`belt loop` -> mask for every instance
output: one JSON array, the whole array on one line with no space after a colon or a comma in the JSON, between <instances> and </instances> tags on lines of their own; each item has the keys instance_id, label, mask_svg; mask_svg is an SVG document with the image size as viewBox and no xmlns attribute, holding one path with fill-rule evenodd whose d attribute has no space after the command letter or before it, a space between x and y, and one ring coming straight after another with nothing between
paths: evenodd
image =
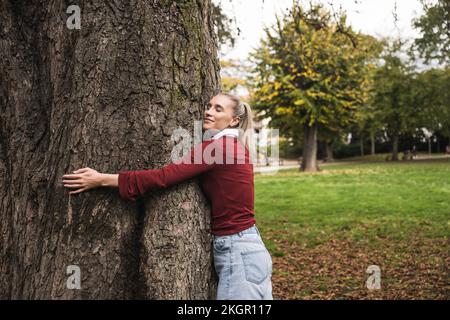
<instances>
[{"instance_id":1,"label":"belt loop","mask_svg":"<svg viewBox=\"0 0 450 320\"><path fill-rule=\"evenodd\" d=\"M240 232L238 232L238 236L241 237L242 237L243 234L242 231Z\"/></svg>"}]
</instances>

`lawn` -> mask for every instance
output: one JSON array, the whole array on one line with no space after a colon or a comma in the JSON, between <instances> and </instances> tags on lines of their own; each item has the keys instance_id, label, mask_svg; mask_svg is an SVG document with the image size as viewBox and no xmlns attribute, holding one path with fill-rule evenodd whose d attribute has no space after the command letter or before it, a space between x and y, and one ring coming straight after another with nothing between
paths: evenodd
<instances>
[{"instance_id":1,"label":"lawn","mask_svg":"<svg viewBox=\"0 0 450 320\"><path fill-rule=\"evenodd\" d=\"M359 162L323 165L321 172L313 174L301 173L296 169L280 171L275 175L255 175L255 210L258 226L274 261L274 297L294 299L322 298L326 299L357 298L448 298L447 284L448 280L448 246L450 207L450 159L387 162ZM371 264L379 265L382 271L383 289L369 291L365 286L366 268Z\"/></svg>"}]
</instances>

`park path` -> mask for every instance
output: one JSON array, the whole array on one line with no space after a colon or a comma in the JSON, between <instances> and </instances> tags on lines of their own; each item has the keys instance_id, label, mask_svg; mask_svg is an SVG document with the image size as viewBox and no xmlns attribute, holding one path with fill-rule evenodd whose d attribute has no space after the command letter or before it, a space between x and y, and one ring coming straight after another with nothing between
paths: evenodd
<instances>
[{"instance_id":1,"label":"park path","mask_svg":"<svg viewBox=\"0 0 450 320\"><path fill-rule=\"evenodd\" d=\"M296 168L299 168L299 163L295 160L284 160L283 165L275 166L270 166L258 165L255 169L255 173L275 173L280 170L284 170ZM319 167L325 167L331 165L348 165L360 163L385 163L385 160L372 160L357 159L351 160L336 161L328 162L318 161ZM420 155L413 160L406 160L408 161L399 160L398 163L405 162L412 162L429 160L446 159L450 159L450 155L435 155L431 156L425 155Z\"/></svg>"}]
</instances>

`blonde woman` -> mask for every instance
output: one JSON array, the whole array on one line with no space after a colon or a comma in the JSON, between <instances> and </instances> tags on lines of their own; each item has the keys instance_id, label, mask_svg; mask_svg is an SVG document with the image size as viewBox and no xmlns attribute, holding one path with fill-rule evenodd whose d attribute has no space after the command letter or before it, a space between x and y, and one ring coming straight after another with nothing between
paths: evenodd
<instances>
[{"instance_id":1,"label":"blonde woman","mask_svg":"<svg viewBox=\"0 0 450 320\"><path fill-rule=\"evenodd\" d=\"M259 231L255 225L254 208L253 159L251 134L248 139L244 139L246 133L253 133L252 113L249 105L240 101L238 97L225 93L220 93L212 98L206 107L204 114L203 129L212 133L212 137L193 147L188 154L179 161L171 163L160 169L152 170L123 171L118 174L108 174L100 173L90 168L84 168L63 176L63 185L71 190L69 194L76 194L94 188L103 186L118 187L120 197L127 200L134 201L152 188L163 188L196 176L200 176L201 187L212 206L212 226L215 269L219 279L217 300L232 299L272 299L272 259L261 238Z\"/></svg>"}]
</instances>

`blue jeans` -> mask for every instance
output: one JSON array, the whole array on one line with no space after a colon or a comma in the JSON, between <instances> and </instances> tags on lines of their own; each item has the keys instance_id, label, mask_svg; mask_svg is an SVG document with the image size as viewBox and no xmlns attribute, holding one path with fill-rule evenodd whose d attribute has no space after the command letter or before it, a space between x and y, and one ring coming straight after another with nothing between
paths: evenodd
<instances>
[{"instance_id":1,"label":"blue jeans","mask_svg":"<svg viewBox=\"0 0 450 320\"><path fill-rule=\"evenodd\" d=\"M224 236L213 236L214 264L216 272L219 278L219 282L217 292L217 300L237 299L242 300L272 300L272 284L271 280L272 272L272 259L261 238L259 231L255 225L236 234Z\"/></svg>"}]
</instances>

